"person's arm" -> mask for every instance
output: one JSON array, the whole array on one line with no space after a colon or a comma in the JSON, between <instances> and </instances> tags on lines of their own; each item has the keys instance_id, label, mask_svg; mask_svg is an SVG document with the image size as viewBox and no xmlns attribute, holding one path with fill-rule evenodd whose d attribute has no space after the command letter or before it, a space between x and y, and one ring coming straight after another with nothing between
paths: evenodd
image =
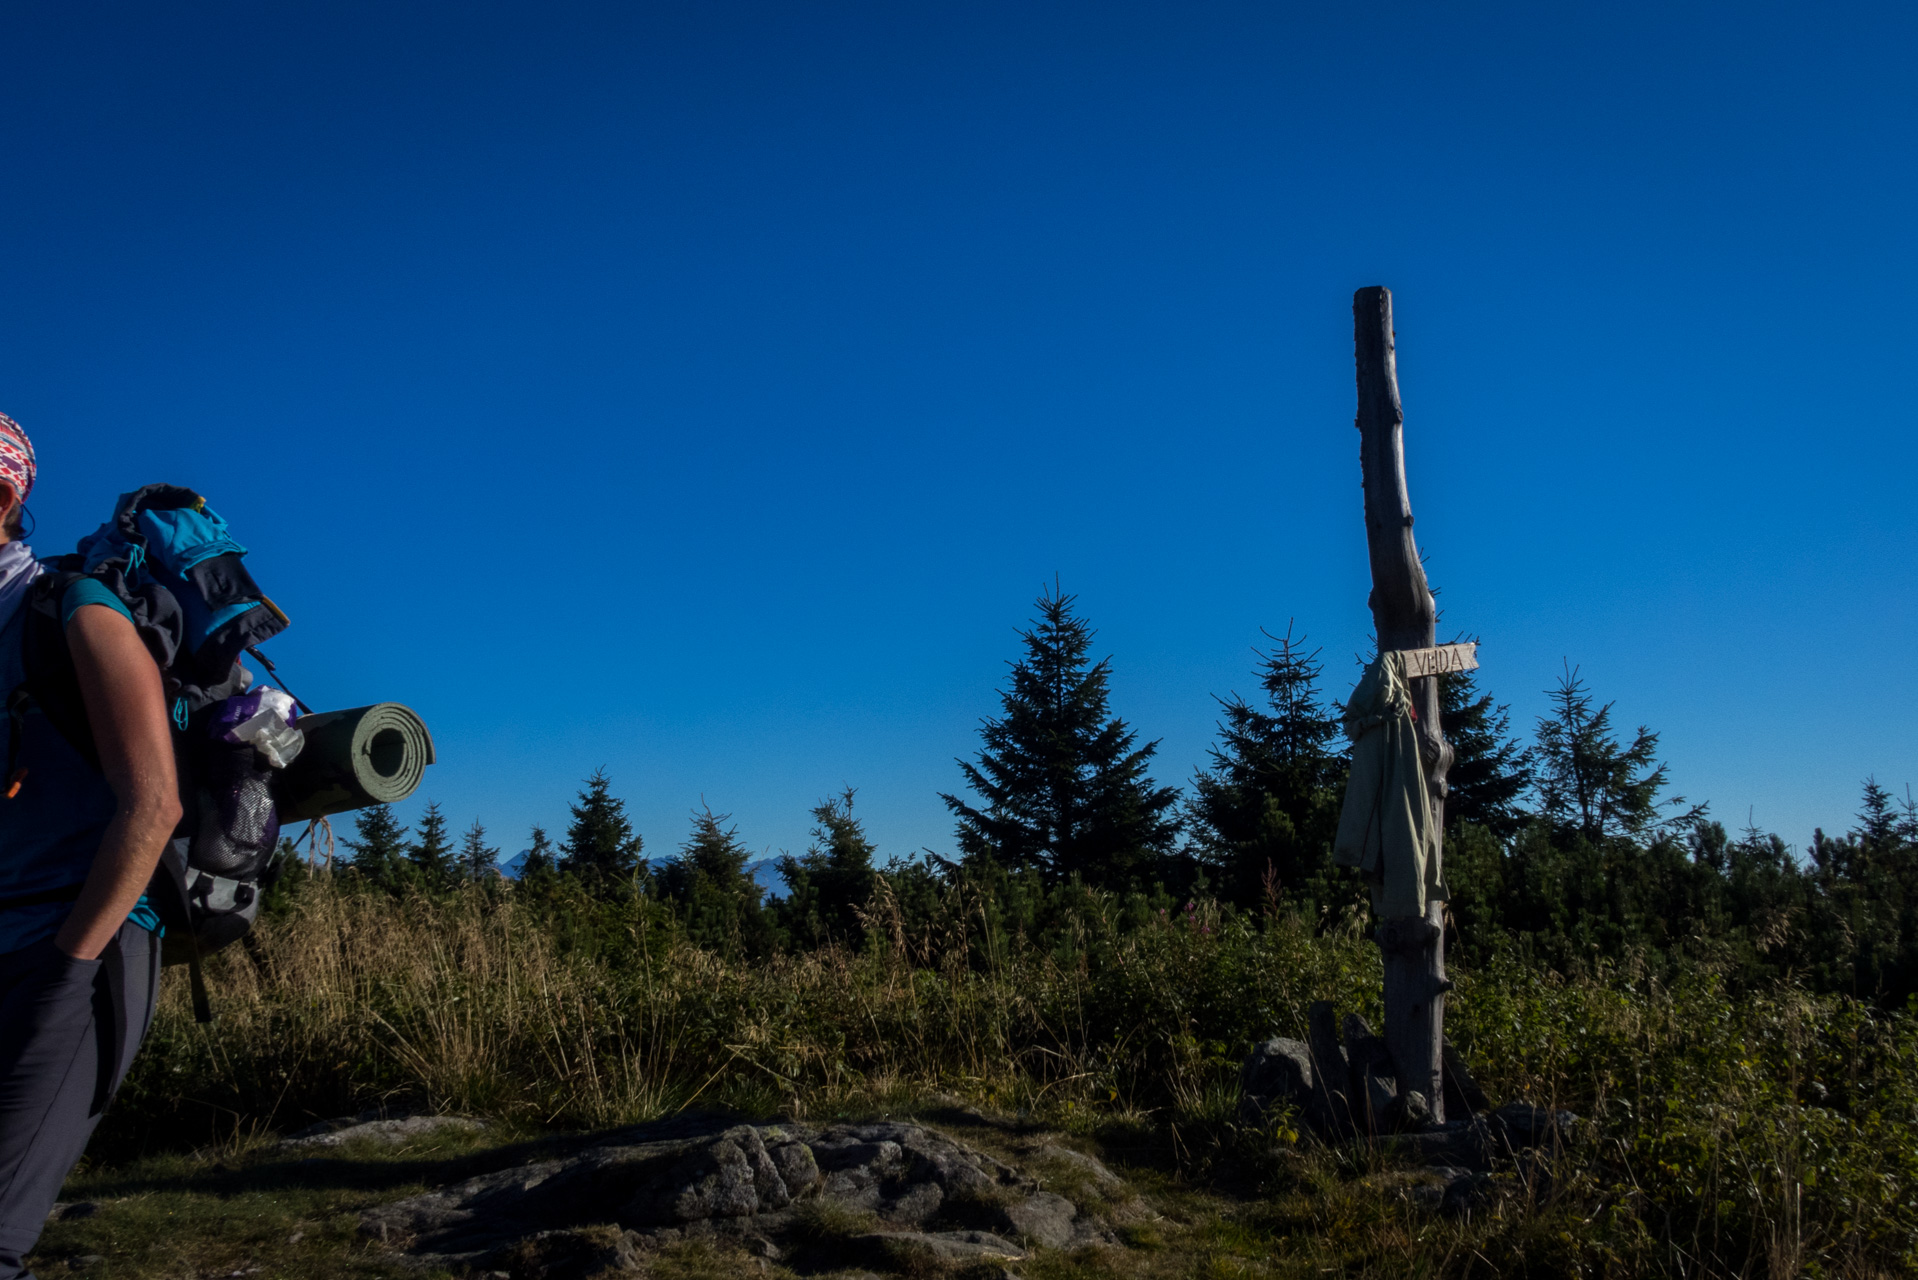
<instances>
[{"instance_id":1,"label":"person's arm","mask_svg":"<svg viewBox=\"0 0 1918 1280\"><path fill-rule=\"evenodd\" d=\"M144 892L161 855L181 817L170 728L160 671L126 616L102 605L83 605L74 611L65 629L103 773L119 803L77 902L54 940L56 948L77 959L91 960L104 950Z\"/></svg>"}]
</instances>

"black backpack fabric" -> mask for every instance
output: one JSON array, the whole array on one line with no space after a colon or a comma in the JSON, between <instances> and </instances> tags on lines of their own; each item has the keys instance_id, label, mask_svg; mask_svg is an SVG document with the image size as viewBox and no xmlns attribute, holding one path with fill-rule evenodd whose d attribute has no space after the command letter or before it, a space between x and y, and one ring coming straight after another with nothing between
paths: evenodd
<instances>
[{"instance_id":1,"label":"black backpack fabric","mask_svg":"<svg viewBox=\"0 0 1918 1280\"><path fill-rule=\"evenodd\" d=\"M62 606L69 589L83 577L96 580L127 608L139 635L161 670L168 703L183 816L147 891L165 929L163 960L191 966L196 1017L211 1020L199 964L201 957L248 936L278 868L279 821L273 798L271 765L252 744L225 740L216 721L229 700L247 697L252 678L238 657L285 628L289 620L260 590L240 561L245 552L197 493L177 486L151 485L120 497L111 520L83 541L74 554L46 560L48 570L29 589L22 640L25 680L9 697L9 780L30 780L31 763L18 760L20 717L38 710L97 769L100 763L65 635Z\"/></svg>"}]
</instances>

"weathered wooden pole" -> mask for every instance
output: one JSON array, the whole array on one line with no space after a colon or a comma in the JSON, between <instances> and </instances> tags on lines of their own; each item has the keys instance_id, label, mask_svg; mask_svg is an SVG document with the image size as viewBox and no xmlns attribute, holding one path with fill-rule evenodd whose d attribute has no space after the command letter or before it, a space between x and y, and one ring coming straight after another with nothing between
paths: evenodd
<instances>
[{"instance_id":1,"label":"weathered wooden pole","mask_svg":"<svg viewBox=\"0 0 1918 1280\"><path fill-rule=\"evenodd\" d=\"M1367 538L1373 587L1370 598L1379 651L1425 648L1435 644L1436 609L1415 541L1404 466L1402 409L1397 382L1390 291L1377 286L1358 290L1354 298L1358 412ZM1443 1121L1442 1059L1445 977L1442 901L1429 901L1425 916L1383 920L1376 935L1384 960L1384 1037L1389 1048L1401 1091L1418 1090L1431 1103L1435 1119ZM1426 675L1409 682L1435 828L1442 835L1447 776L1454 753L1442 734L1438 678ZM1433 847L1433 857L1442 856L1442 843Z\"/></svg>"}]
</instances>

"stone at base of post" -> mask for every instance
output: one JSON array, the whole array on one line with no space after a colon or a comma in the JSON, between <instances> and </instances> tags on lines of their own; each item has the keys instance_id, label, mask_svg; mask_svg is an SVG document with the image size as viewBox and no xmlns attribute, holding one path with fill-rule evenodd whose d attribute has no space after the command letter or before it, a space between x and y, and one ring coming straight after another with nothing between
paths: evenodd
<instances>
[{"instance_id":1,"label":"stone at base of post","mask_svg":"<svg viewBox=\"0 0 1918 1280\"><path fill-rule=\"evenodd\" d=\"M1404 917L1381 922L1376 935L1384 960L1384 1021L1381 1031L1391 1055L1401 1091L1414 1089L1429 1099L1437 1122L1444 1122L1444 1066L1442 1054L1445 994L1451 987L1444 964L1443 902L1428 902L1426 918Z\"/></svg>"},{"instance_id":2,"label":"stone at base of post","mask_svg":"<svg viewBox=\"0 0 1918 1280\"><path fill-rule=\"evenodd\" d=\"M1258 1126L1286 1114L1299 1130L1327 1142L1416 1134L1475 1132L1471 1118L1492 1108L1450 1040L1440 1041L1445 1084L1440 1092L1428 1095L1423 1089L1401 1087L1386 1042L1355 1012L1344 1016L1342 1037L1333 1003L1319 1000L1310 1006L1306 1040L1277 1035L1254 1047L1241 1068L1240 1120Z\"/></svg>"}]
</instances>

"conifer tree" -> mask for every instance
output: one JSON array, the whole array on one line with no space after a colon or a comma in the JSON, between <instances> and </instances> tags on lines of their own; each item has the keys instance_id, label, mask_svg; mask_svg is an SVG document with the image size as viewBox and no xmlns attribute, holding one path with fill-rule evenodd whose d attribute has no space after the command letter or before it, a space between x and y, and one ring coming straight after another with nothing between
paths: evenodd
<instances>
[{"instance_id":1,"label":"conifer tree","mask_svg":"<svg viewBox=\"0 0 1918 1280\"><path fill-rule=\"evenodd\" d=\"M1809 851L1813 878L1819 889L1805 926L1813 941L1809 952L1817 985L1899 1005L1918 990L1918 809L1908 799L1902 807L1874 777L1866 778L1856 826L1845 836L1833 838L1817 830Z\"/></svg>"},{"instance_id":2,"label":"conifer tree","mask_svg":"<svg viewBox=\"0 0 1918 1280\"><path fill-rule=\"evenodd\" d=\"M1338 713L1320 693L1318 651L1307 651L1289 630L1270 653L1260 652L1256 671L1270 710L1253 706L1237 695L1218 700L1224 714L1210 764L1197 773L1188 809L1197 857L1214 873L1224 896L1245 906L1263 897L1268 869L1283 889L1296 898L1324 896L1347 768Z\"/></svg>"},{"instance_id":3,"label":"conifer tree","mask_svg":"<svg viewBox=\"0 0 1918 1280\"><path fill-rule=\"evenodd\" d=\"M397 895L413 880L413 869L408 857L408 829L399 823L390 804L377 804L355 812L355 838L341 840L353 855L350 865L353 873L370 883Z\"/></svg>"},{"instance_id":4,"label":"conifer tree","mask_svg":"<svg viewBox=\"0 0 1918 1280\"><path fill-rule=\"evenodd\" d=\"M1611 726L1611 703L1593 710L1593 701L1575 669L1568 669L1558 688L1549 692L1555 712L1539 719L1537 738L1537 790L1542 812L1559 831L1579 833L1592 842L1614 835L1637 839L1688 826L1704 817L1705 805L1661 821L1659 809L1683 806L1683 798L1659 799L1668 779L1668 769L1656 759L1659 735L1640 725L1629 748L1620 745Z\"/></svg>"},{"instance_id":5,"label":"conifer tree","mask_svg":"<svg viewBox=\"0 0 1918 1280\"><path fill-rule=\"evenodd\" d=\"M446 829L446 821L438 803L429 802L422 815L416 838L407 848L407 856L416 871L416 880L426 888L437 890L450 886L457 876L453 862L453 848Z\"/></svg>"},{"instance_id":6,"label":"conifer tree","mask_svg":"<svg viewBox=\"0 0 1918 1280\"><path fill-rule=\"evenodd\" d=\"M1530 936L1536 953L1557 966L1585 954L1619 955L1632 945L1665 948L1696 926L1710 906L1706 886L1713 872L1696 861L1682 836L1705 819L1705 806L1684 809L1682 798L1663 798L1668 772L1656 759L1658 735L1641 725L1628 745L1620 743L1611 724L1611 705L1597 706L1575 671L1571 668L1550 695L1554 711L1537 722L1535 792L1542 821L1523 825L1507 850L1483 849L1462 838L1448 854L1447 876L1461 885L1460 919L1477 916L1489 880L1496 879L1497 913L1508 928ZM1472 866L1450 854L1480 854Z\"/></svg>"},{"instance_id":7,"label":"conifer tree","mask_svg":"<svg viewBox=\"0 0 1918 1280\"><path fill-rule=\"evenodd\" d=\"M1918 808L1909 797L1902 804L1871 775L1864 782L1858 825L1852 834L1861 861L1860 874L1865 873L1865 868L1881 869L1896 863L1918 844Z\"/></svg>"},{"instance_id":8,"label":"conifer tree","mask_svg":"<svg viewBox=\"0 0 1918 1280\"><path fill-rule=\"evenodd\" d=\"M1480 692L1473 671L1463 671L1439 676L1443 732L1456 753L1449 773L1445 815L1448 827L1461 823L1476 823L1502 842L1509 841L1530 817L1520 804L1534 779L1533 752L1511 737L1509 707L1494 704L1489 692Z\"/></svg>"},{"instance_id":9,"label":"conifer tree","mask_svg":"<svg viewBox=\"0 0 1918 1280\"><path fill-rule=\"evenodd\" d=\"M626 884L640 870L643 842L627 818L623 801L611 795L609 779L602 768L587 779L576 803L570 806L571 821L558 865L561 871L603 885Z\"/></svg>"},{"instance_id":10,"label":"conifer tree","mask_svg":"<svg viewBox=\"0 0 1918 1280\"><path fill-rule=\"evenodd\" d=\"M1093 630L1073 610L1074 598L1054 590L1041 595L1033 629L1020 633L1027 652L1013 667L1010 687L1001 694L1003 715L982 724L983 747L974 762L958 761L977 806L948 793L941 796L957 820L957 841L966 859L988 859L1008 868L1036 868L1054 884L1076 874L1097 887L1124 888L1144 881L1160 868L1177 834L1176 789L1155 786L1146 771L1158 743L1137 744L1137 734L1109 712L1110 658L1089 664Z\"/></svg>"},{"instance_id":11,"label":"conifer tree","mask_svg":"<svg viewBox=\"0 0 1918 1280\"><path fill-rule=\"evenodd\" d=\"M543 826L536 825L531 828L527 856L521 865L520 878L524 880L532 876L551 874L556 870L554 846Z\"/></svg>"},{"instance_id":12,"label":"conifer tree","mask_svg":"<svg viewBox=\"0 0 1918 1280\"><path fill-rule=\"evenodd\" d=\"M493 878L497 872L500 849L486 845L486 829L477 818L464 836L459 855L460 870L466 878L476 881Z\"/></svg>"},{"instance_id":13,"label":"conifer tree","mask_svg":"<svg viewBox=\"0 0 1918 1280\"><path fill-rule=\"evenodd\" d=\"M774 939L762 907L763 892L745 868L751 852L739 839L736 828L725 827L730 815L714 814L708 807L694 813L694 829L676 857L661 868L657 876L660 896L674 903L692 942L726 954L764 955L771 950Z\"/></svg>"},{"instance_id":14,"label":"conifer tree","mask_svg":"<svg viewBox=\"0 0 1918 1280\"><path fill-rule=\"evenodd\" d=\"M840 796L827 798L811 811L815 824L812 847L801 858L783 857L778 866L789 891L779 911L788 932L795 940L816 943L833 940L845 943L857 940L863 930L858 913L872 895L875 873L872 862L875 849L853 814L854 789L848 787Z\"/></svg>"}]
</instances>

